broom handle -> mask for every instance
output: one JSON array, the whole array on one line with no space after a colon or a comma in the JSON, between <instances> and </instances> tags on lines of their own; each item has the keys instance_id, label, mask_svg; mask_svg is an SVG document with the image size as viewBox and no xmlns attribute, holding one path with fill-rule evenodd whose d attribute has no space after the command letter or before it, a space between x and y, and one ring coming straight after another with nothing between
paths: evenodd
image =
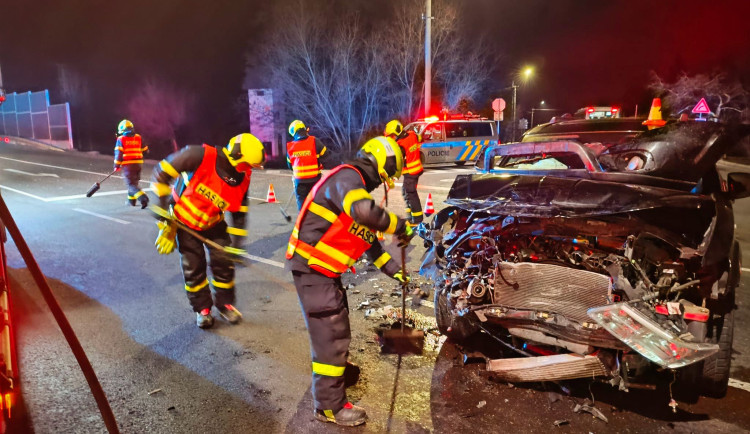
<instances>
[{"instance_id":1,"label":"broom handle","mask_svg":"<svg viewBox=\"0 0 750 434\"><path fill-rule=\"evenodd\" d=\"M406 277L406 260L405 256L406 252L406 247L402 245L401 249L402 269L402 278L403 280L401 284L402 286L402 316L401 329L402 335L405 331L406 311L406 292L407 288Z\"/></svg>"}]
</instances>

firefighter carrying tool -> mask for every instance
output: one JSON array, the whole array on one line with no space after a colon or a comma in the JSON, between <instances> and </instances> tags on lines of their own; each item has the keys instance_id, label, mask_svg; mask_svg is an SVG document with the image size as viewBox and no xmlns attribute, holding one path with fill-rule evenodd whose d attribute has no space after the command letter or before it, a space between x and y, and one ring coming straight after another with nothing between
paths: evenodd
<instances>
[{"instance_id":1,"label":"firefighter carrying tool","mask_svg":"<svg viewBox=\"0 0 750 434\"><path fill-rule=\"evenodd\" d=\"M148 146L143 146L141 136L135 133L133 123L126 119L120 122L118 126L117 139L115 146L114 159L114 165L113 169L116 171L122 169L126 185L128 189L128 203L134 207L139 200L142 210L148 206L149 198L140 188L139 184L143 159L143 153L148 151Z\"/></svg>"},{"instance_id":2,"label":"firefighter carrying tool","mask_svg":"<svg viewBox=\"0 0 750 434\"><path fill-rule=\"evenodd\" d=\"M248 207L247 193L253 168L261 168L265 160L263 144L251 134L240 134L231 139L226 147L220 150L207 145L186 147L162 160L154 170L152 187L159 198L161 207L166 209L171 201L170 214L177 220L201 236L197 237L166 219L157 222L160 231L155 243L159 254L169 254L174 250L175 242L181 255L183 276L188 299L196 314L198 328L209 328L214 324L210 308L215 305L222 317L232 324L239 322L242 315L235 307L234 263L225 252L241 255L247 253L240 247L247 234L245 227ZM207 274L206 248L209 253L209 264L212 275L210 286ZM224 216L225 210L232 214L232 226L228 226ZM217 245L224 247L224 251L217 250ZM170 189L170 183L176 180L174 187ZM214 289L214 301L209 287ZM212 242L207 243L201 237Z\"/></svg>"},{"instance_id":3,"label":"firefighter carrying tool","mask_svg":"<svg viewBox=\"0 0 750 434\"><path fill-rule=\"evenodd\" d=\"M414 234L406 221L378 206L369 193L383 183L391 187L402 171L403 158L395 140L381 136L370 140L360 149L357 159L337 167L315 184L303 204L290 239L286 255L287 269L291 270L310 337L312 358L312 387L314 402L314 416L317 420L348 426L361 425L367 418L365 410L348 402L345 390L345 372L349 345L351 338L347 297L341 282L341 274L347 270L365 253L386 274L400 281L405 280L398 263L385 251L375 235L375 230L397 235L404 246Z\"/></svg>"},{"instance_id":4,"label":"firefighter carrying tool","mask_svg":"<svg viewBox=\"0 0 750 434\"><path fill-rule=\"evenodd\" d=\"M320 180L322 166L321 162L328 158L327 148L314 137L308 134L308 129L302 121L298 120L294 120L289 126L289 134L293 137L293 141L287 142L287 162L289 166L293 171L293 176L298 209L301 209L303 202L315 183Z\"/></svg>"},{"instance_id":5,"label":"firefighter carrying tool","mask_svg":"<svg viewBox=\"0 0 750 434\"><path fill-rule=\"evenodd\" d=\"M384 135L395 140L401 148L404 155L405 165L403 172L404 177L402 187L402 194L407 207L407 212L409 215L409 221L412 227L417 225L423 221L423 213L421 204L417 189L418 179L423 172L423 168L421 158L421 137L413 131L405 131L402 124L397 120L392 120L387 123L384 131Z\"/></svg>"}]
</instances>

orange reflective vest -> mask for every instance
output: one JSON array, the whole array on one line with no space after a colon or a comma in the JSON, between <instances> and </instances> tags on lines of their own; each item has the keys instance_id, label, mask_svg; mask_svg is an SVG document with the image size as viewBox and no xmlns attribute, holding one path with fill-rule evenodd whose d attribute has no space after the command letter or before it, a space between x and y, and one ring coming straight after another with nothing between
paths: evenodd
<instances>
[{"instance_id":1,"label":"orange reflective vest","mask_svg":"<svg viewBox=\"0 0 750 434\"><path fill-rule=\"evenodd\" d=\"M421 143L419 138L416 133L412 131L408 131L406 137L397 141L399 145L405 152L405 167L402 174L418 175L423 172L423 168L421 158Z\"/></svg>"},{"instance_id":2,"label":"orange reflective vest","mask_svg":"<svg viewBox=\"0 0 750 434\"><path fill-rule=\"evenodd\" d=\"M118 138L118 143L115 149L122 152L122 161L115 163L124 165L131 164L143 164L143 151L145 150L142 146L141 136L137 134L133 136L122 136Z\"/></svg>"},{"instance_id":3,"label":"orange reflective vest","mask_svg":"<svg viewBox=\"0 0 750 434\"><path fill-rule=\"evenodd\" d=\"M173 188L172 192L175 203L173 208L176 217L190 228L201 231L210 228L223 219L225 211L235 212L239 211L243 197L245 196L250 182L250 173L247 173L242 182L236 186L231 186L218 176L215 169L217 156L217 149L204 144L204 157L198 168L190 179L185 181L185 188L180 196Z\"/></svg>"},{"instance_id":4,"label":"orange reflective vest","mask_svg":"<svg viewBox=\"0 0 750 434\"><path fill-rule=\"evenodd\" d=\"M318 182L307 197L299 214L287 248L286 258L291 259L295 252L307 260L310 268L332 278L337 278L354 264L377 240L377 236L366 227L357 223L343 210L337 215L335 210L331 210L312 201L318 190L335 173L344 168L355 168L349 165L341 165L329 173ZM326 220L331 223L320 239L313 246L299 239L299 230L308 212Z\"/></svg>"},{"instance_id":5,"label":"orange reflective vest","mask_svg":"<svg viewBox=\"0 0 750 434\"><path fill-rule=\"evenodd\" d=\"M316 150L315 139L312 135L300 140L287 143L287 153L293 172L294 179L308 179L317 177L321 172L321 168L318 160L319 156Z\"/></svg>"}]
</instances>

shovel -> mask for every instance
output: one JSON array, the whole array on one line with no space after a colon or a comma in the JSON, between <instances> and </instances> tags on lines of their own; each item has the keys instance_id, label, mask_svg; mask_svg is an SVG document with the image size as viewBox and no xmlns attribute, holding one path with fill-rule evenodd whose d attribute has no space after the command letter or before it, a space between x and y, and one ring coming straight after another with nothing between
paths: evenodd
<instances>
[{"instance_id":1,"label":"shovel","mask_svg":"<svg viewBox=\"0 0 750 434\"><path fill-rule=\"evenodd\" d=\"M386 354L394 354L403 355L407 354L422 355L424 344L424 331L411 328L406 326L406 295L408 288L408 284L406 281L406 246L401 246L402 268L402 274L405 280L401 282L402 302L402 316L400 329L394 328L386 330L382 330L378 332L381 349L381 353Z\"/></svg>"},{"instance_id":2,"label":"shovel","mask_svg":"<svg viewBox=\"0 0 750 434\"><path fill-rule=\"evenodd\" d=\"M118 169L114 170L110 173L104 178L100 181L93 184L87 192L85 197L90 197L97 192L100 188L101 184L114 174L117 170Z\"/></svg>"}]
</instances>

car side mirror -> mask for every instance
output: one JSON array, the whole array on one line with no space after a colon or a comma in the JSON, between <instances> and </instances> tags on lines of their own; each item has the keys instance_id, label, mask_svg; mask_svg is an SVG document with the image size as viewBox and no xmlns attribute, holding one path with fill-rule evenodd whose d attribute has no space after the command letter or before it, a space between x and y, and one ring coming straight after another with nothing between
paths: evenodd
<instances>
[{"instance_id":1,"label":"car side mirror","mask_svg":"<svg viewBox=\"0 0 750 434\"><path fill-rule=\"evenodd\" d=\"M731 200L748 197L750 197L750 173L738 172L734 172L727 175L727 194Z\"/></svg>"}]
</instances>

